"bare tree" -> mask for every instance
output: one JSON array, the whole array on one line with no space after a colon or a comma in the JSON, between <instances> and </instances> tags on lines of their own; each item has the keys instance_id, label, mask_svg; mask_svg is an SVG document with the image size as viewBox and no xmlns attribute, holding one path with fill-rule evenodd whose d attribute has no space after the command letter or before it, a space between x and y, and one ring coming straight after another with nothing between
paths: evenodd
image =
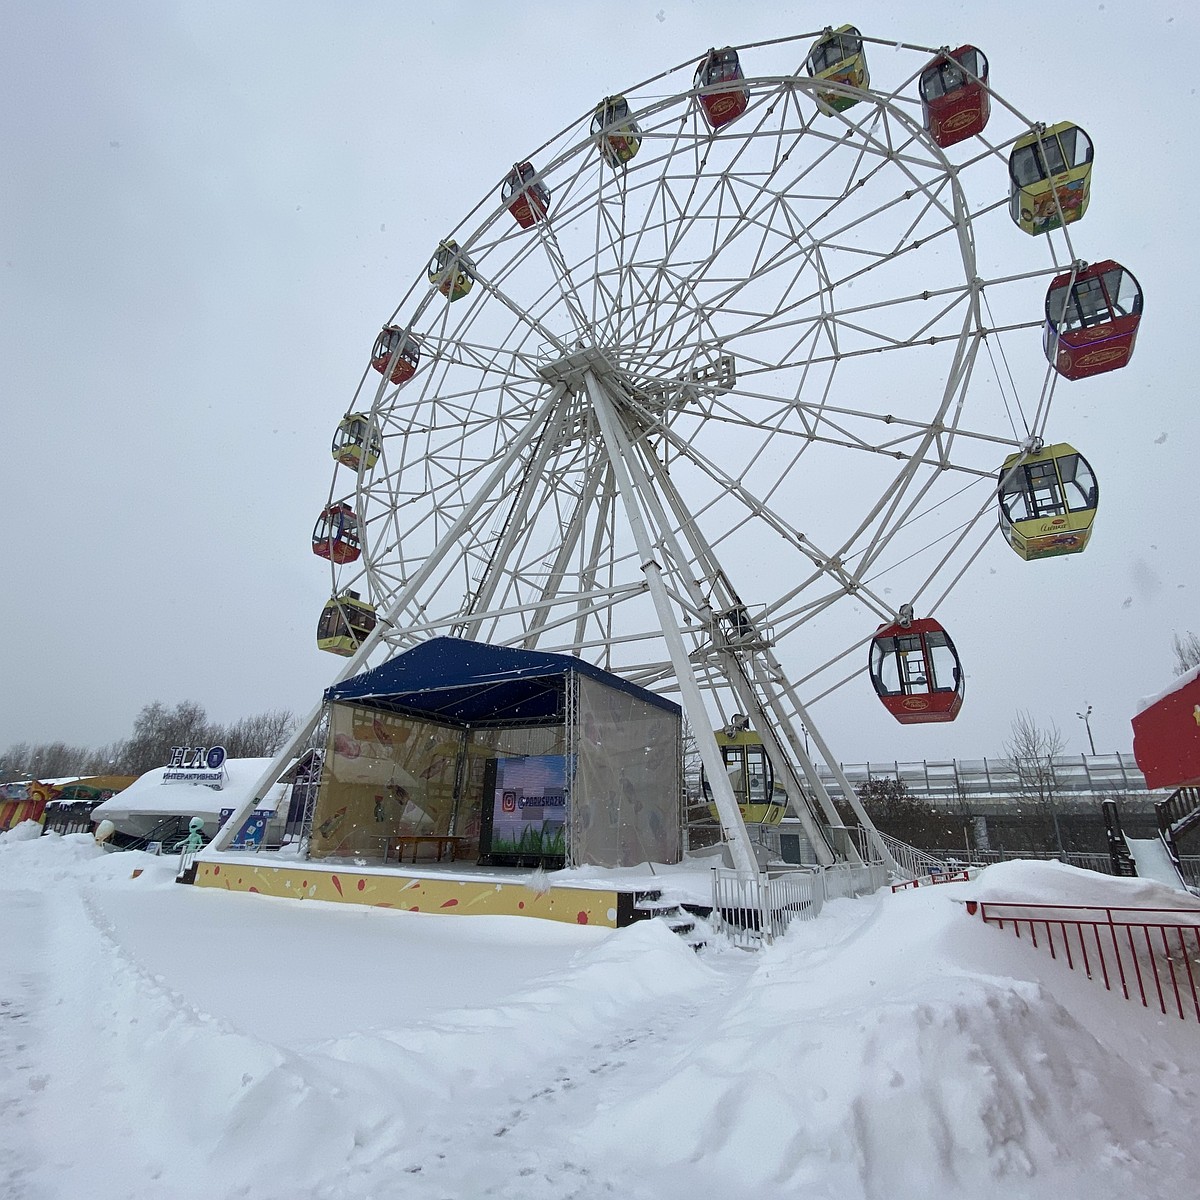
<instances>
[{"instance_id":1,"label":"bare tree","mask_svg":"<svg viewBox=\"0 0 1200 1200\"><path fill-rule=\"evenodd\" d=\"M1175 669L1177 674L1182 674L1200 665L1200 637L1190 631L1182 638L1177 632L1173 638L1173 649L1175 657Z\"/></svg>"},{"instance_id":2,"label":"bare tree","mask_svg":"<svg viewBox=\"0 0 1200 1200\"><path fill-rule=\"evenodd\" d=\"M224 730L220 740L231 758L272 757L285 743L297 724L295 713L285 709L276 709L252 716L241 718Z\"/></svg>"},{"instance_id":3,"label":"bare tree","mask_svg":"<svg viewBox=\"0 0 1200 1200\"><path fill-rule=\"evenodd\" d=\"M1050 817L1053 824L1055 843L1060 854L1064 852L1058 820L1058 799L1063 789L1057 774L1055 759L1062 754L1065 744L1062 733L1053 721L1043 727L1027 710L1019 710L1012 721L1010 736L1003 747L1015 778L1014 794L1041 815Z\"/></svg>"},{"instance_id":4,"label":"bare tree","mask_svg":"<svg viewBox=\"0 0 1200 1200\"><path fill-rule=\"evenodd\" d=\"M26 768L32 756L32 749L29 743L23 741L10 746L0 757L0 783L19 781L30 778Z\"/></svg>"},{"instance_id":5,"label":"bare tree","mask_svg":"<svg viewBox=\"0 0 1200 1200\"><path fill-rule=\"evenodd\" d=\"M204 746L219 742L221 730L209 723L203 706L193 701L182 701L170 709L158 700L143 708L135 720L133 733L126 743L122 764L125 772L140 775L153 768L166 765L169 761L171 749L176 746Z\"/></svg>"}]
</instances>

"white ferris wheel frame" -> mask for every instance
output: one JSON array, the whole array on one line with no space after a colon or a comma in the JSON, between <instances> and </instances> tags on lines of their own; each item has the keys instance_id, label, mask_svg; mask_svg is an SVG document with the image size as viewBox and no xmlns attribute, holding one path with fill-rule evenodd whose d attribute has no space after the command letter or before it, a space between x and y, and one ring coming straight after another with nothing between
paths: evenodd
<instances>
[{"instance_id":1,"label":"white ferris wheel frame","mask_svg":"<svg viewBox=\"0 0 1200 1200\"><path fill-rule=\"evenodd\" d=\"M993 509L995 471L958 461L955 447L971 441L996 457L1033 446L1044 427L1055 378L1047 369L1033 425L1021 432L971 429L960 423L977 358L988 337L1041 326L1041 320L984 322L985 289L1057 273L1060 265L982 280L977 265L973 220L997 204L973 212L959 178L964 167L931 142L903 96L915 73L893 91L864 90L794 74L747 78L751 108L729 127L709 132L710 146L683 134L656 159L671 134L655 122L695 108L703 87L655 98L630 109L643 131L642 160L601 178L591 194L576 184L598 141L574 125L530 158L550 157L535 176L566 197L530 230L513 231L506 203L484 200L456 231L477 292L464 322L435 285L414 284L392 318L439 362L460 358L486 373L502 362L537 380L523 407L505 415L492 457L470 458L464 437L457 462L443 464L459 492L428 520L437 528L433 543L410 562L396 563L409 528L398 517L421 499L398 485L421 455L357 471L352 499L366 548L357 573L379 609L379 622L336 676L335 684L431 635L494 636L503 643L592 656L646 637L618 629L611 616L625 601L649 599L663 656L621 671L640 685L678 688L739 874L755 874L754 852L713 735L709 699L720 690L750 719L822 863L836 858L820 827L841 822L809 748L809 739L885 860L895 866L776 652L775 624L794 631L849 595L887 621L899 611L871 581L883 553L947 471L984 484L986 498L934 552L935 565L906 599L940 603L982 549L981 524ZM748 485L746 474L727 473L674 419L685 402L722 396L722 352L736 337L704 346L700 366L644 378L630 363L622 338L589 335L623 324L622 287L646 286L633 269L612 288L600 270L607 190L647 167L660 170L650 202L665 205L672 165L723 144L735 173L742 152L782 147L784 132L761 132L777 107L811 100L817 90L854 97L857 107L832 115L836 136L804 118L791 133L816 138L823 160L847 149L908 180L904 198L943 218L938 234L952 236L962 275L959 283L826 310L826 299L924 244L918 237L868 259L860 274L834 279L826 259L879 211L857 217L797 251L819 281L819 312L789 327L795 344L818 340L811 330L829 325L827 354L807 357L803 372L857 358L939 341L952 348L934 411L924 419L831 401L829 384L812 404L797 392L786 406L806 423L803 442L871 452L901 464L847 535L821 546ZM721 549L745 530L771 530L810 565L806 576L751 616L722 564ZM579 413L588 412L587 461L570 463L575 479L552 559L542 549L537 587L513 594L529 529L548 493L537 490L567 443L579 440ZM396 425L419 411L420 376L399 388L388 380L395 358L377 379L367 369L354 408L370 396L371 423L385 444L408 443L413 429ZM695 467L741 507L740 524L710 530L671 476L680 461ZM593 206L597 231L591 279L558 241L555 221L580 220L576 193ZM213 843L220 850L321 718L318 704ZM509 314L515 329L535 335L507 350L467 336L486 303ZM933 303L935 316L902 341L867 325L883 306L895 311ZM535 245L549 265L557 295L544 290L534 304L509 289ZM487 552L473 591L433 612L430 604L466 554ZM763 264L721 290L722 306L736 307L776 266L763 236ZM687 266L699 282L716 272L722 217L680 212L676 224L713 227L713 257ZM751 202L733 221L735 231L752 225L774 200L763 184L761 209ZM681 324L684 301L652 315L664 328ZM763 311L746 322L788 333L789 323ZM806 683L870 639L868 634L799 681ZM887 437L870 442L854 429L862 423L886 426ZM335 471L329 503L346 499L346 475ZM635 239L677 236L665 217L650 235L636 230ZM731 637L727 617L740 608L750 625ZM612 546L619 513L629 542L620 554ZM481 539L476 525L500 513L503 519ZM464 430L476 424L475 411L463 402ZM845 335L865 332L868 345L844 344ZM948 315L962 309L957 329L945 332ZM335 595L346 575L332 564ZM699 304L690 328L709 319ZM624 562L627 578L617 580L613 561ZM986 143L977 160L1000 152ZM651 356L671 357L651 341Z\"/></svg>"}]
</instances>

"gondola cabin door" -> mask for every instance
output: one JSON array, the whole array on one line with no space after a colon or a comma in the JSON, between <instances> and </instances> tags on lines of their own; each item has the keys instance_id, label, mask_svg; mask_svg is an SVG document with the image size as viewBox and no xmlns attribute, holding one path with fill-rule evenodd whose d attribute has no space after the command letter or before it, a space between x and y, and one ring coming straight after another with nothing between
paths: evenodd
<instances>
[{"instance_id":1,"label":"gondola cabin door","mask_svg":"<svg viewBox=\"0 0 1200 1200\"><path fill-rule=\"evenodd\" d=\"M875 633L870 652L870 675L876 691L885 707L900 724L951 722L960 712L965 689L962 669L954 645L941 625L931 617L883 626Z\"/></svg>"}]
</instances>

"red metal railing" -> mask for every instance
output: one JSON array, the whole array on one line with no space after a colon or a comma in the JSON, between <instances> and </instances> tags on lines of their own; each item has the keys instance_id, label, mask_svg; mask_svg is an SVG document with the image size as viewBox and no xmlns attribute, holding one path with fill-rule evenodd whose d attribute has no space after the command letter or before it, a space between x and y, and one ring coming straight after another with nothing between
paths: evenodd
<instances>
[{"instance_id":1,"label":"red metal railing","mask_svg":"<svg viewBox=\"0 0 1200 1200\"><path fill-rule=\"evenodd\" d=\"M960 869L932 873L920 877L907 880L892 885L890 889L893 893L920 887L955 882L969 882L971 877L968 869Z\"/></svg>"},{"instance_id":2,"label":"red metal railing","mask_svg":"<svg viewBox=\"0 0 1200 1200\"><path fill-rule=\"evenodd\" d=\"M1028 936L1036 948L1045 943L1054 959L1064 956L1070 969L1080 969L1090 978L1100 978L1108 991L1119 990L1126 999L1139 999L1146 1008L1156 1004L1163 1015L1177 1015L1181 1020L1200 1019L1200 914L1197 910L1130 908L967 901L967 911L1000 928L1011 927L1019 939Z\"/></svg>"}]
</instances>

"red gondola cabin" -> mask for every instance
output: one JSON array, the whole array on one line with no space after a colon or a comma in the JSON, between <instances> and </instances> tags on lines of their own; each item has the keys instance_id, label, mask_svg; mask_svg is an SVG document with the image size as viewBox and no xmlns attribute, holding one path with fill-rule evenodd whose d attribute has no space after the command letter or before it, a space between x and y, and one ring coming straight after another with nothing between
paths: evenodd
<instances>
[{"instance_id":1,"label":"red gondola cabin","mask_svg":"<svg viewBox=\"0 0 1200 1200\"><path fill-rule=\"evenodd\" d=\"M965 45L932 61L920 75L919 86L925 128L940 147L946 148L982 132L990 116L990 98L988 90L988 65L986 57L976 47Z\"/></svg>"},{"instance_id":2,"label":"red gondola cabin","mask_svg":"<svg viewBox=\"0 0 1200 1200\"><path fill-rule=\"evenodd\" d=\"M343 502L326 508L319 517L313 531L312 542L314 554L339 564L356 561L361 554L361 543L355 511Z\"/></svg>"},{"instance_id":3,"label":"red gondola cabin","mask_svg":"<svg viewBox=\"0 0 1200 1200\"><path fill-rule=\"evenodd\" d=\"M696 88L715 88L699 95L698 99L706 120L712 129L718 129L734 120L744 112L748 104L750 90L741 82L744 78L736 49L730 47L719 49L711 49L697 67L694 82Z\"/></svg>"},{"instance_id":4,"label":"red gondola cabin","mask_svg":"<svg viewBox=\"0 0 1200 1200\"><path fill-rule=\"evenodd\" d=\"M376 339L371 356L371 366L381 374L388 374L388 364L392 364L389 378L392 383L399 385L406 383L415 373L419 364L420 354L419 344L415 338L397 326L385 326Z\"/></svg>"},{"instance_id":5,"label":"red gondola cabin","mask_svg":"<svg viewBox=\"0 0 1200 1200\"><path fill-rule=\"evenodd\" d=\"M510 212L524 230L546 217L550 205L551 193L539 182L531 182L537 172L530 161L516 164L502 185L501 194L502 201L507 204Z\"/></svg>"},{"instance_id":6,"label":"red gondola cabin","mask_svg":"<svg viewBox=\"0 0 1200 1200\"><path fill-rule=\"evenodd\" d=\"M1108 260L1078 269L1072 285L1070 272L1057 276L1052 282L1046 296L1044 346L1047 359L1064 378L1075 380L1124 367L1132 356L1143 303L1142 291L1135 277L1115 261Z\"/></svg>"},{"instance_id":7,"label":"red gondola cabin","mask_svg":"<svg viewBox=\"0 0 1200 1200\"><path fill-rule=\"evenodd\" d=\"M873 639L870 651L870 676L876 691L887 710L902 724L952 721L960 710L965 689L961 664L952 642L940 624L931 617L879 627Z\"/></svg>"}]
</instances>

